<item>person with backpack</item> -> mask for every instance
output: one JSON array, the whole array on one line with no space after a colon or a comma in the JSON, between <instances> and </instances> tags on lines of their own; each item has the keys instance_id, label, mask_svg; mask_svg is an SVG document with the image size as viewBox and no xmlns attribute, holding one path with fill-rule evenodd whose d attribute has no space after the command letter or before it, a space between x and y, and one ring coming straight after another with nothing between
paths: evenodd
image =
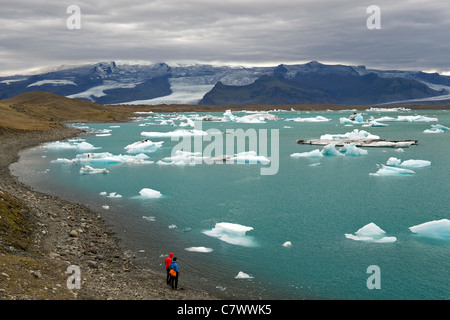
<instances>
[{"instance_id":1,"label":"person with backpack","mask_svg":"<svg viewBox=\"0 0 450 320\"><path fill-rule=\"evenodd\" d=\"M165 260L165 267L167 272L166 283L169 284L170 284L170 266L172 262L172 257L175 255L171 252L167 258Z\"/></svg>"},{"instance_id":2,"label":"person with backpack","mask_svg":"<svg viewBox=\"0 0 450 320\"><path fill-rule=\"evenodd\" d=\"M170 267L170 283L172 287L172 289L177 289L178 282L178 278L180 274L180 272L176 257L173 257Z\"/></svg>"}]
</instances>

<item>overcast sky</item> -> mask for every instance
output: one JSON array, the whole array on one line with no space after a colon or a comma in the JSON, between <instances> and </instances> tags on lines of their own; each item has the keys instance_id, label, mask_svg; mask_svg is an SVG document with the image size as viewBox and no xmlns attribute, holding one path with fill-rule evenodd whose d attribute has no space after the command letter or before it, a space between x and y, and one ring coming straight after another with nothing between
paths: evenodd
<instances>
[{"instance_id":1,"label":"overcast sky","mask_svg":"<svg viewBox=\"0 0 450 320\"><path fill-rule=\"evenodd\" d=\"M351 0L164 0L159 1L145 0L95 0L51 0L47 1L25 0L0 0L0 75L14 74L42 67L114 60L121 62L146 62L231 64L238 65L270 65L304 63L313 60L328 64L335 63L354 65L365 65L369 68L450 72L450 0L376 0L372 1ZM70 30L67 26L67 19L73 16L66 11L70 5L77 5L81 11L81 29ZM367 21L371 15L365 11L371 4L380 7L380 29L368 30Z\"/></svg>"}]
</instances>

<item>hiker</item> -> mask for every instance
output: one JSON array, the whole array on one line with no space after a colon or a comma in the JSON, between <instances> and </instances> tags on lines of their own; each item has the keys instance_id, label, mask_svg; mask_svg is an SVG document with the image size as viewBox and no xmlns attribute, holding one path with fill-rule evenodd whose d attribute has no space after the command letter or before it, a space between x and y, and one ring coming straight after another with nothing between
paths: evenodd
<instances>
[{"instance_id":1,"label":"hiker","mask_svg":"<svg viewBox=\"0 0 450 320\"><path fill-rule=\"evenodd\" d=\"M175 257L173 257L170 267L171 271L170 283L172 287L172 289L177 289L178 281L178 277L180 273L179 268L177 262L177 258Z\"/></svg>"},{"instance_id":2,"label":"hiker","mask_svg":"<svg viewBox=\"0 0 450 320\"><path fill-rule=\"evenodd\" d=\"M169 284L170 284L170 266L172 262L172 257L175 255L171 252L167 258L165 260L165 267L167 272L166 283Z\"/></svg>"}]
</instances>

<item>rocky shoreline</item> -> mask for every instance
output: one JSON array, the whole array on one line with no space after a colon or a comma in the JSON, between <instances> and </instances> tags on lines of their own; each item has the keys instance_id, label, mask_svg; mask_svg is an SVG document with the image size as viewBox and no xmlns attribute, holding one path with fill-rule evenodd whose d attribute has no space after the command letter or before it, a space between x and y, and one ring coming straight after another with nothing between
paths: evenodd
<instances>
[{"instance_id":1,"label":"rocky shoreline","mask_svg":"<svg viewBox=\"0 0 450 320\"><path fill-rule=\"evenodd\" d=\"M68 202L53 196L41 193L22 183L11 174L9 165L17 161L19 151L45 142L65 139L81 134L79 130L67 127L62 127L44 131L16 133L5 133L0 136L0 200L12 210L17 209L27 222L29 229L20 231L31 240L25 249L8 243L0 238L0 299L7 300L213 300L218 298L205 291L184 286L184 290L173 290L165 284L165 271L142 269L120 248L120 240L116 237L99 214L84 206ZM71 264L79 267L81 280L80 288L69 289L67 285L70 274L66 272Z\"/></svg>"}]
</instances>

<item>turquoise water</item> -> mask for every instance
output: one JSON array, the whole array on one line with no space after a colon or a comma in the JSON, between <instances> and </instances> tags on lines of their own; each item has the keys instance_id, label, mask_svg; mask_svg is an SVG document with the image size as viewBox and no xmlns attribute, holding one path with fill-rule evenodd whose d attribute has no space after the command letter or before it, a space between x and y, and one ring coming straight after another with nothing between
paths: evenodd
<instances>
[{"instance_id":1,"label":"turquoise water","mask_svg":"<svg viewBox=\"0 0 450 320\"><path fill-rule=\"evenodd\" d=\"M58 158L72 159L84 151L36 148L23 153L20 162L12 166L13 171L23 181L44 191L85 204L100 212L103 218L113 225L125 248L141 262L156 269L161 268L165 255L173 251L178 258L184 281L208 288L214 292L235 295L244 292L251 297L267 297L279 299L450 299L450 239L421 236L410 231L409 227L434 220L449 219L450 163L450 131L436 134L422 133L436 123L450 127L449 111L422 110L405 112L363 112L364 118L418 114L438 118L438 122L389 122L387 127L344 126L339 120L352 112L270 112L283 119L290 118L323 116L332 120L327 122L309 123L286 121L271 121L256 124L203 121L203 130L213 128L223 132L227 129L269 129L279 129L279 171L274 175L261 175L261 168L270 165L258 164L170 165L121 163L91 165L97 168L108 168L109 174L82 175L78 172L82 166L78 163L64 164L51 162ZM392 148L365 148L369 154L361 156L328 156L318 159L289 157L293 153L306 152L323 147L297 144L295 140L317 138L326 133L342 134L356 129L362 129L386 139L417 139L419 143L400 152ZM142 139L141 131L172 131L180 128L161 125L138 126L151 120L143 119L135 122L115 124L88 124L94 130L110 129L111 136L83 135L87 143L102 148L91 152L109 152L115 155L126 154L124 147ZM385 164L390 158L431 160L431 167L413 169L416 174L405 176L373 176L378 169L377 164ZM383 229L387 235L398 238L394 243L378 243L352 240L345 237L372 222ZM220 221L254 228L235 238L238 243L229 243L203 233L213 229ZM166 138L148 138L154 141L164 141L163 147L147 155L155 162L169 156L177 142ZM369 290L366 283L371 274L366 271L372 264L379 267L381 288ZM161 191L162 198L144 200L138 193L143 187ZM211 252L193 252L185 250L192 247L207 247ZM117 192L122 198L106 198L100 192ZM239 272L249 274L251 279L235 279ZM293 246L282 246L288 240ZM246 113L232 113L240 117Z\"/></svg>"}]
</instances>

